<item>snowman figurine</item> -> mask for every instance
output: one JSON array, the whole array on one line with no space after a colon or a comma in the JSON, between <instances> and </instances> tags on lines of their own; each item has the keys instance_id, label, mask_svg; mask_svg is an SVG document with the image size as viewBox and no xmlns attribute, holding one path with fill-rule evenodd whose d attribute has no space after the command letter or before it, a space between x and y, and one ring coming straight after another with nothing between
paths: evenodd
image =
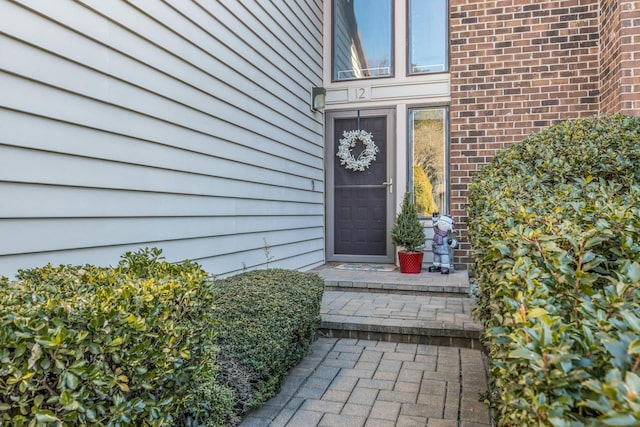
<instances>
[{"instance_id":1,"label":"snowman figurine","mask_svg":"<svg viewBox=\"0 0 640 427\"><path fill-rule=\"evenodd\" d=\"M439 272L442 274L449 274L453 267L453 249L458 247L458 242L453 236L454 223L452 217L448 215L440 215L434 212L433 219L434 236L432 246L434 257L433 265L428 268L428 272Z\"/></svg>"}]
</instances>

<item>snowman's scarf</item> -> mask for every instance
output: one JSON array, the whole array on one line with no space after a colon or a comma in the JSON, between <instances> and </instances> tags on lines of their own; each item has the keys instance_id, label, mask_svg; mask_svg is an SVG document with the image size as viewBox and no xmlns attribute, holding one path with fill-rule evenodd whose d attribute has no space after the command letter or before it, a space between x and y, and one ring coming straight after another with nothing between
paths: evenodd
<instances>
[{"instance_id":1,"label":"snowman's scarf","mask_svg":"<svg viewBox=\"0 0 640 427\"><path fill-rule=\"evenodd\" d=\"M447 231L436 228L435 231L434 240L437 245L443 245L444 243L444 238L448 235Z\"/></svg>"}]
</instances>

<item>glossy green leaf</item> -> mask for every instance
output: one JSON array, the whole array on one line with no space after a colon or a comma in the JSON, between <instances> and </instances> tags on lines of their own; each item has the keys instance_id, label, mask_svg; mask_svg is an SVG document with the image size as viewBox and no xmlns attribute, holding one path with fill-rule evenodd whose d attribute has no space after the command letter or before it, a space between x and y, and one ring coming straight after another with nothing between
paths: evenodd
<instances>
[{"instance_id":1,"label":"glossy green leaf","mask_svg":"<svg viewBox=\"0 0 640 427\"><path fill-rule=\"evenodd\" d=\"M635 262L630 265L627 275L631 283L635 283L636 284L640 283L640 263Z\"/></svg>"},{"instance_id":2,"label":"glossy green leaf","mask_svg":"<svg viewBox=\"0 0 640 427\"><path fill-rule=\"evenodd\" d=\"M527 312L527 317L530 318L534 319L549 314L547 310L541 307L534 307Z\"/></svg>"},{"instance_id":3,"label":"glossy green leaf","mask_svg":"<svg viewBox=\"0 0 640 427\"><path fill-rule=\"evenodd\" d=\"M78 377L71 372L66 372L64 375L66 385L69 389L74 390L78 387L79 383L80 382Z\"/></svg>"},{"instance_id":4,"label":"glossy green leaf","mask_svg":"<svg viewBox=\"0 0 640 427\"><path fill-rule=\"evenodd\" d=\"M621 414L623 415L618 415L607 417L601 419L603 425L610 426L619 426L638 427L638 419L631 414Z\"/></svg>"},{"instance_id":5,"label":"glossy green leaf","mask_svg":"<svg viewBox=\"0 0 640 427\"><path fill-rule=\"evenodd\" d=\"M52 411L44 410L42 411L38 411L35 413L35 417L38 422L43 423L49 423L61 421L55 415Z\"/></svg>"},{"instance_id":6,"label":"glossy green leaf","mask_svg":"<svg viewBox=\"0 0 640 427\"><path fill-rule=\"evenodd\" d=\"M635 314L630 311L624 311L620 313L622 314L621 315L624 319L635 332L640 334L640 320Z\"/></svg>"}]
</instances>

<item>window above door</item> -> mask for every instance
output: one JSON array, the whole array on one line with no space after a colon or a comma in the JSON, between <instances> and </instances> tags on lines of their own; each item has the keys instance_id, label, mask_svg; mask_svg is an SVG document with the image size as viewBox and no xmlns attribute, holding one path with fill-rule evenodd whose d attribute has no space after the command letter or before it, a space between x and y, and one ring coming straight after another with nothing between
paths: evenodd
<instances>
[{"instance_id":1,"label":"window above door","mask_svg":"<svg viewBox=\"0 0 640 427\"><path fill-rule=\"evenodd\" d=\"M448 70L448 27L447 23L448 15L448 0L408 0L407 15L407 71L408 75L418 74L444 72Z\"/></svg>"},{"instance_id":2,"label":"window above door","mask_svg":"<svg viewBox=\"0 0 640 427\"><path fill-rule=\"evenodd\" d=\"M331 0L331 81L335 82L353 80L411 76L446 72L448 68L448 0Z\"/></svg>"},{"instance_id":3,"label":"window above door","mask_svg":"<svg viewBox=\"0 0 640 427\"><path fill-rule=\"evenodd\" d=\"M388 77L393 75L393 12L392 8L393 0L333 0L333 81L381 77Z\"/></svg>"}]
</instances>

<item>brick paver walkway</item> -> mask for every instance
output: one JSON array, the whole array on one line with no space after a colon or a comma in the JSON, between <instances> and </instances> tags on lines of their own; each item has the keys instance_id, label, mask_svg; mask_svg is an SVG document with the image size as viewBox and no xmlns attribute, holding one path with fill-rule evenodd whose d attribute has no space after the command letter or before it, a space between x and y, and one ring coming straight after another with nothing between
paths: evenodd
<instances>
[{"instance_id":1,"label":"brick paver walkway","mask_svg":"<svg viewBox=\"0 0 640 427\"><path fill-rule=\"evenodd\" d=\"M491 425L488 408L478 400L481 393L487 391L487 375L483 354L475 344L482 326L473 321L471 314L473 300L469 298L469 280L466 270L449 275L429 274L410 275L397 272L374 272L341 270L327 266L318 271L325 280L325 291L321 310L323 330L333 336L348 336L352 338L321 338L312 345L312 350L288 375L279 394L243 420L242 427L272 426L301 427L309 426L348 427L420 426L435 427L487 427Z\"/></svg>"},{"instance_id":2,"label":"brick paver walkway","mask_svg":"<svg viewBox=\"0 0 640 427\"><path fill-rule=\"evenodd\" d=\"M388 426L470 427L485 427L490 425L488 409L479 401L479 394L487 389L485 364L480 350L461 348L347 339L321 338L313 344L311 353L287 376L280 394L244 419L242 426L285 426L289 427L320 426L336 427L349 426L381 427Z\"/></svg>"},{"instance_id":3,"label":"brick paver walkway","mask_svg":"<svg viewBox=\"0 0 640 427\"><path fill-rule=\"evenodd\" d=\"M401 328L431 328L435 329L450 328L477 331L481 331L481 325L472 318L472 300L465 298L449 298L434 296L368 293L325 291L321 311L323 322L345 322L397 326Z\"/></svg>"}]
</instances>

